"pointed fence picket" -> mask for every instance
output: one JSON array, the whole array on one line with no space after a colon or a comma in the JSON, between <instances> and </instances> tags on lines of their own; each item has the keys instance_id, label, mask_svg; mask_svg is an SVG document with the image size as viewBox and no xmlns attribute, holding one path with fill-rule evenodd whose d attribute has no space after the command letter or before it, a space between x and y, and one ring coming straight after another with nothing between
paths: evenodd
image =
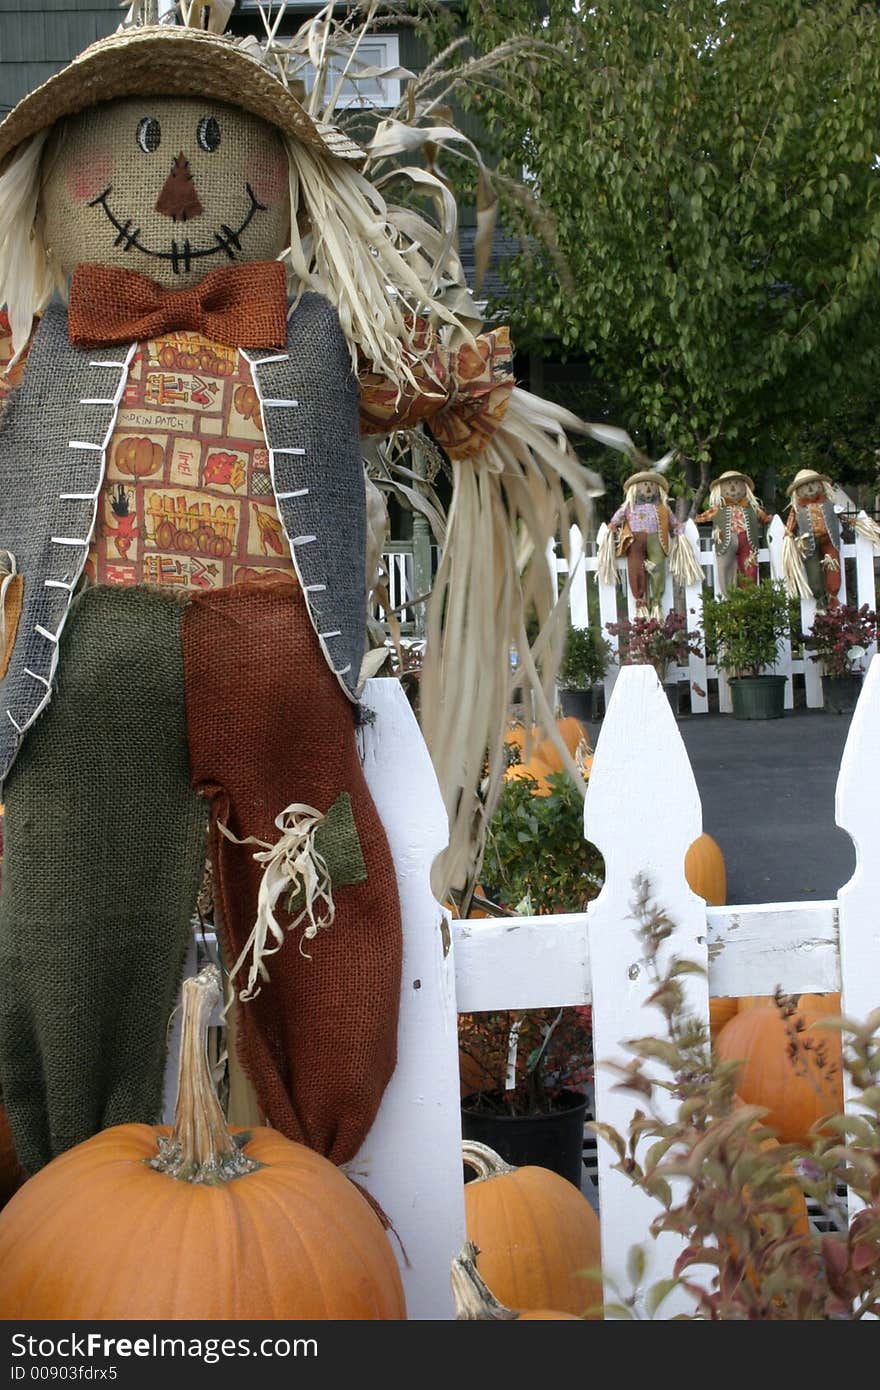
<instances>
[{"instance_id":1,"label":"pointed fence picket","mask_svg":"<svg viewBox=\"0 0 880 1390\"><path fill-rule=\"evenodd\" d=\"M457 1023L457 1013L592 1004L594 1037L596 1119L626 1135L635 1106L632 1096L615 1089L607 1063L628 1061L627 1039L664 1032L662 1016L647 1002L653 985L638 939L633 904L640 879L675 926L663 951L697 962L708 973L685 978L689 1008L708 1025L708 997L841 991L843 1013L862 1020L880 1003L880 943L875 906L880 899L880 827L876 814L876 789L880 781L880 660L870 663L843 755L835 803L836 822L853 837L857 860L854 875L831 901L710 907L687 886L684 853L703 828L700 800L678 726L652 667L626 667L619 672L596 745L585 806L584 832L605 857L604 887L585 913L454 921L430 892L430 866L447 839L441 794L418 726L400 683L383 677L366 682L362 704L376 716L360 732L364 772L388 834L400 892L405 935L397 1065L371 1133L347 1170L376 1200L389 1218L412 1320L453 1318L449 1271L465 1234ZM645 1286L669 1276L681 1247L677 1238L651 1239L648 1228L657 1208L612 1167L617 1155L600 1139L597 1154L603 1272L609 1297L629 1288L627 1262L632 1246L641 1245L649 1254ZM666 1319L688 1309L687 1297L676 1290L655 1315ZM166 1106L174 1100L174 1067L167 1077Z\"/></svg>"}]
</instances>

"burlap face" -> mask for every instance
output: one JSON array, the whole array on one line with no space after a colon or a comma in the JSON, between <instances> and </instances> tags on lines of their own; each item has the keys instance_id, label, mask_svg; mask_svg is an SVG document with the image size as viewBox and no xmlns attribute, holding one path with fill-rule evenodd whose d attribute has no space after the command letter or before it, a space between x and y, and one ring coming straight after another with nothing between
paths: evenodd
<instances>
[{"instance_id":1,"label":"burlap face","mask_svg":"<svg viewBox=\"0 0 880 1390\"><path fill-rule=\"evenodd\" d=\"M727 480L722 484L721 493L723 500L727 503L737 503L743 500L746 495L746 483L744 478L732 478Z\"/></svg>"},{"instance_id":2,"label":"burlap face","mask_svg":"<svg viewBox=\"0 0 880 1390\"><path fill-rule=\"evenodd\" d=\"M136 98L104 103L60 124L46 148L42 204L47 243L57 264L67 276L82 262L132 269L173 289L197 283L210 271L231 262L273 260L283 251L289 240L288 160L280 136L271 125L230 105L189 98Z\"/></svg>"},{"instance_id":3,"label":"burlap face","mask_svg":"<svg viewBox=\"0 0 880 1390\"><path fill-rule=\"evenodd\" d=\"M659 503L660 499L660 490L657 484L649 481L644 481L637 484L635 490L635 500L638 502Z\"/></svg>"}]
</instances>

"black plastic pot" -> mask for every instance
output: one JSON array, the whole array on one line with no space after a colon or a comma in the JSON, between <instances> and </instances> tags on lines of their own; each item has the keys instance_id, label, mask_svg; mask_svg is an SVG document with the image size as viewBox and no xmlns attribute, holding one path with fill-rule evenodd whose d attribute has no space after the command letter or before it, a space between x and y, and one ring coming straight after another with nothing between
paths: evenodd
<instances>
[{"instance_id":1,"label":"black plastic pot","mask_svg":"<svg viewBox=\"0 0 880 1390\"><path fill-rule=\"evenodd\" d=\"M584 1131L588 1099L582 1092L566 1090L555 1095L553 1102L556 1107L551 1113L517 1116L495 1112L492 1107L500 1102L500 1097L476 1093L461 1101L462 1137L487 1145L514 1167L533 1165L550 1169L569 1180L580 1189L582 1181Z\"/></svg>"},{"instance_id":2,"label":"black plastic pot","mask_svg":"<svg viewBox=\"0 0 880 1390\"><path fill-rule=\"evenodd\" d=\"M779 675L768 674L751 677L732 678L729 683L731 695L733 717L741 719L769 719L782 717L784 713L785 684L788 677Z\"/></svg>"},{"instance_id":3,"label":"black plastic pot","mask_svg":"<svg viewBox=\"0 0 880 1390\"><path fill-rule=\"evenodd\" d=\"M564 717L574 717L582 723L590 722L597 718L598 692L596 687L591 686L584 689L560 689L559 694L560 706Z\"/></svg>"},{"instance_id":4,"label":"black plastic pot","mask_svg":"<svg viewBox=\"0 0 880 1390\"><path fill-rule=\"evenodd\" d=\"M663 688L668 700L674 715L678 718L679 710L679 684L677 680L663 682Z\"/></svg>"},{"instance_id":5,"label":"black plastic pot","mask_svg":"<svg viewBox=\"0 0 880 1390\"><path fill-rule=\"evenodd\" d=\"M863 683L863 673L848 673L841 676L822 675L823 707L826 712L838 714L850 714L854 711Z\"/></svg>"}]
</instances>

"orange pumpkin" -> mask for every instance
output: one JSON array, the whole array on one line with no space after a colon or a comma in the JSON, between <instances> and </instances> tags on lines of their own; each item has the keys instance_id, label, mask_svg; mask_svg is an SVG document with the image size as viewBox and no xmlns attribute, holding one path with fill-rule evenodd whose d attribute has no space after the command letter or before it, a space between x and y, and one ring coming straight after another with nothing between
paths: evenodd
<instances>
[{"instance_id":1,"label":"orange pumpkin","mask_svg":"<svg viewBox=\"0 0 880 1390\"><path fill-rule=\"evenodd\" d=\"M714 1043L721 1061L740 1061L736 1087L737 1094L745 1103L766 1107L768 1112L763 1123L783 1142L809 1142L811 1126L827 1115L842 1110L843 1101L841 1052L839 1035L816 1031L809 1036L823 1044L828 1060L826 1068L817 1066L815 1053L799 1048L796 1063L789 1054L790 1043L785 1024L776 1006L741 1010L723 1026Z\"/></svg>"},{"instance_id":2,"label":"orange pumpkin","mask_svg":"<svg viewBox=\"0 0 880 1390\"><path fill-rule=\"evenodd\" d=\"M790 1233L806 1237L811 1233L805 1195L796 1180L794 1171L790 1165L786 1165L781 1171L784 1176L791 1178L791 1182L787 1184L786 1190L789 1195L789 1203L786 1214ZM762 1151L771 1151L780 1146L779 1141L772 1136L768 1136L760 1145Z\"/></svg>"},{"instance_id":3,"label":"orange pumpkin","mask_svg":"<svg viewBox=\"0 0 880 1390\"><path fill-rule=\"evenodd\" d=\"M11 1133L5 1109L0 1106L0 1209L8 1201L25 1180L25 1175L20 1165L14 1147Z\"/></svg>"},{"instance_id":4,"label":"orange pumpkin","mask_svg":"<svg viewBox=\"0 0 880 1390\"><path fill-rule=\"evenodd\" d=\"M475 1265L480 1250L469 1240L452 1262L451 1279L457 1320L580 1320L577 1315L565 1312L542 1309L526 1310L514 1310L507 1307L494 1297L481 1277Z\"/></svg>"},{"instance_id":5,"label":"orange pumpkin","mask_svg":"<svg viewBox=\"0 0 880 1390\"><path fill-rule=\"evenodd\" d=\"M709 997L709 1018L710 1036L713 1040L720 1030L729 1019L735 1016L738 1011L740 1000L736 997Z\"/></svg>"},{"instance_id":6,"label":"orange pumpkin","mask_svg":"<svg viewBox=\"0 0 880 1390\"><path fill-rule=\"evenodd\" d=\"M788 1198L788 1208L781 1214L782 1222L776 1217L775 1228L769 1224L774 1218L765 1213L754 1211L751 1216L751 1224L758 1239L778 1239L781 1235L808 1238L811 1232L805 1197L789 1164L780 1169L780 1177L791 1179L785 1184L785 1193ZM744 1274L755 1289L759 1287L760 1277L751 1259L746 1259ZM779 1141L771 1135L762 1140L759 1147L762 1152L769 1152L780 1147ZM735 1259L740 1253L737 1238L729 1238L727 1244ZM748 1186L743 1186L742 1195L747 1204L751 1201ZM750 1127L753 1131L765 1126L763 1121ZM742 1101L735 1097L735 1105L743 1105Z\"/></svg>"},{"instance_id":7,"label":"orange pumpkin","mask_svg":"<svg viewBox=\"0 0 880 1390\"><path fill-rule=\"evenodd\" d=\"M538 785L534 795L542 796L549 795L553 789L547 780L551 774L564 771L562 759L549 736L534 742L539 731L537 726L532 726L529 737L533 740L529 759L512 765L504 771L505 782L528 776L534 777ZM588 732L585 726L574 717L569 716L556 721L556 727L565 746L574 759L579 747L583 756L587 776L592 762ZM521 725L510 726L505 736L505 743L518 749L520 757L525 757L525 727Z\"/></svg>"},{"instance_id":8,"label":"orange pumpkin","mask_svg":"<svg viewBox=\"0 0 880 1390\"><path fill-rule=\"evenodd\" d=\"M584 745L587 753L590 751L588 731L582 723L574 717L569 716L556 721L556 727L568 752L574 757L579 746ZM535 750L535 756L550 766L553 771L563 771L562 759L550 738L546 737L539 742Z\"/></svg>"},{"instance_id":9,"label":"orange pumpkin","mask_svg":"<svg viewBox=\"0 0 880 1390\"><path fill-rule=\"evenodd\" d=\"M23 1185L0 1214L0 1318L16 1321L73 1320L390 1320L406 1318L402 1283L391 1244L375 1211L350 1180L330 1160L266 1127L236 1143L227 1129L211 1080L206 1055L206 1024L220 996L218 971L212 966L185 983L180 1083L174 1129L132 1123L107 1129L57 1157Z\"/></svg>"},{"instance_id":10,"label":"orange pumpkin","mask_svg":"<svg viewBox=\"0 0 880 1390\"><path fill-rule=\"evenodd\" d=\"M741 996L739 1000L739 1012L745 1012L752 1009L763 1009L775 1007L775 999L773 995L757 995L753 996Z\"/></svg>"},{"instance_id":11,"label":"orange pumpkin","mask_svg":"<svg viewBox=\"0 0 880 1390\"><path fill-rule=\"evenodd\" d=\"M724 905L726 901L726 867L722 852L716 841L704 832L688 848L685 858L685 877L693 892L704 898L708 905Z\"/></svg>"},{"instance_id":12,"label":"orange pumpkin","mask_svg":"<svg viewBox=\"0 0 880 1390\"><path fill-rule=\"evenodd\" d=\"M827 993L804 993L799 996L797 1006L799 1012L803 1014L810 1024L826 1017L840 1017L841 997L840 992L829 992ZM826 1032L826 1037L831 1035Z\"/></svg>"},{"instance_id":13,"label":"orange pumpkin","mask_svg":"<svg viewBox=\"0 0 880 1390\"><path fill-rule=\"evenodd\" d=\"M476 1170L478 1176L464 1185L467 1237L478 1248L478 1271L496 1299L511 1308L531 1311L552 1309L579 1316L600 1301L599 1284L584 1272L600 1267L600 1231L598 1217L587 1199L571 1182L551 1170L532 1165L515 1168L505 1163L492 1149L470 1140L462 1143L463 1161Z\"/></svg>"}]
</instances>

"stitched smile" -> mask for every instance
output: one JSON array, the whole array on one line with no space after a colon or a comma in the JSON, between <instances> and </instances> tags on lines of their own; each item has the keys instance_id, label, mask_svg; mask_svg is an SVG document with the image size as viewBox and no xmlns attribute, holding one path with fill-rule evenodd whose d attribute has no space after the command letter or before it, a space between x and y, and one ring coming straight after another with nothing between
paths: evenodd
<instances>
[{"instance_id":1,"label":"stitched smile","mask_svg":"<svg viewBox=\"0 0 880 1390\"><path fill-rule=\"evenodd\" d=\"M171 239L169 251L154 250L143 245L140 240L140 227L133 227L133 219L128 219L124 224L119 221L112 211L107 201L112 191L112 186L108 186L102 193L88 203L90 207L102 207L107 218L118 234L113 244L128 251L134 248L146 255L171 262L174 273L188 272L193 261L225 254L230 261L236 261L236 253L241 251L240 238L251 222L256 212L266 210L266 206L258 201L249 183L245 185L250 201L250 208L238 229L234 230L223 223L213 234L216 244L206 248L194 249L186 237L180 245L175 239Z\"/></svg>"}]
</instances>

